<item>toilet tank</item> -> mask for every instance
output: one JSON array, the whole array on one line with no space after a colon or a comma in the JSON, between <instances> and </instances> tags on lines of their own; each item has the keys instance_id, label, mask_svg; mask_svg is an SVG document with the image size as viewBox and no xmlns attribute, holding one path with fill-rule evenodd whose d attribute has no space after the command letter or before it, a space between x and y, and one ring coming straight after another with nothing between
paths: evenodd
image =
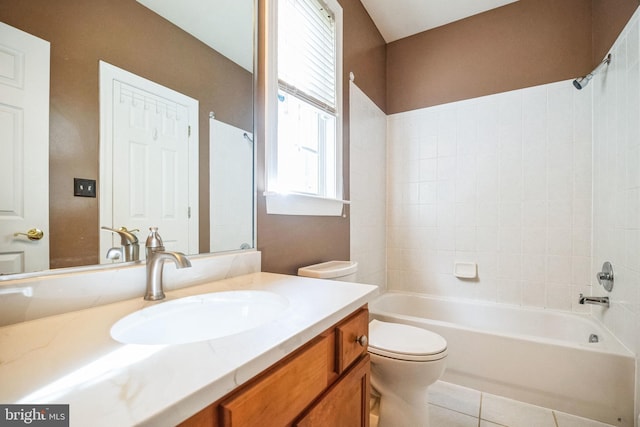
<instances>
[{"instance_id":1,"label":"toilet tank","mask_svg":"<svg viewBox=\"0 0 640 427\"><path fill-rule=\"evenodd\" d=\"M355 282L358 265L356 261L330 261L299 268L297 275L307 277L325 279L351 282Z\"/></svg>"}]
</instances>

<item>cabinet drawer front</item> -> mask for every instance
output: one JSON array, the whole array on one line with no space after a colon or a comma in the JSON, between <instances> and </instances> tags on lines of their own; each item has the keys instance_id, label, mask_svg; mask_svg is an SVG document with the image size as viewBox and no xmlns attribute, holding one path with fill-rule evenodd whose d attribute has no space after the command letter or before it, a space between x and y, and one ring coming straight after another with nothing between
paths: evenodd
<instances>
[{"instance_id":1,"label":"cabinet drawer front","mask_svg":"<svg viewBox=\"0 0 640 427\"><path fill-rule=\"evenodd\" d=\"M367 346L360 343L359 338L364 336L368 337L369 312L365 307L351 317L341 323L336 327L337 355L337 366L339 374L349 367L358 357L367 352Z\"/></svg>"},{"instance_id":2,"label":"cabinet drawer front","mask_svg":"<svg viewBox=\"0 0 640 427\"><path fill-rule=\"evenodd\" d=\"M312 345L294 358L283 364L245 389L243 393L222 402L220 406L222 414L223 426L282 426L290 424L300 412L328 387L330 370L328 354L333 352L333 337L324 336L316 343Z\"/></svg>"}]
</instances>

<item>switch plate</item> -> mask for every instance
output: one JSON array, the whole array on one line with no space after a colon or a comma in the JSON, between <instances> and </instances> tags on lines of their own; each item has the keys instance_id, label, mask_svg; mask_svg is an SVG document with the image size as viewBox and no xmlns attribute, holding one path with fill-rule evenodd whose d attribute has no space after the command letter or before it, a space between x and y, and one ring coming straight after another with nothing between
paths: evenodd
<instances>
[{"instance_id":1,"label":"switch plate","mask_svg":"<svg viewBox=\"0 0 640 427\"><path fill-rule=\"evenodd\" d=\"M74 178L74 196L85 197L91 197L96 198L96 180L78 178Z\"/></svg>"}]
</instances>

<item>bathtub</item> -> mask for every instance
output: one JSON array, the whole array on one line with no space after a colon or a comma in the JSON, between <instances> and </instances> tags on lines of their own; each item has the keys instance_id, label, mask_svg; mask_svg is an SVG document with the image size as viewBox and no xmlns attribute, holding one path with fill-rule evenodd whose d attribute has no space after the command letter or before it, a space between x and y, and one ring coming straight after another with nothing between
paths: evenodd
<instances>
[{"instance_id":1,"label":"bathtub","mask_svg":"<svg viewBox=\"0 0 640 427\"><path fill-rule=\"evenodd\" d=\"M446 371L441 380L498 395L619 426L633 427L635 362L633 355L610 333L587 315L540 309L531 309L510 305L434 297L420 294L393 292L383 294L369 304L371 318L408 324L438 333L446 339L449 351Z\"/></svg>"}]
</instances>

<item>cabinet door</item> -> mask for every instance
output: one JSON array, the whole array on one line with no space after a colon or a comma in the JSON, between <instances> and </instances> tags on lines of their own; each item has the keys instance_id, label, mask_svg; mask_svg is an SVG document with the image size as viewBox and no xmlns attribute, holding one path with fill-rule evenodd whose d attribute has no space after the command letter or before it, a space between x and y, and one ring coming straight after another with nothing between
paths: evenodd
<instances>
[{"instance_id":1,"label":"cabinet door","mask_svg":"<svg viewBox=\"0 0 640 427\"><path fill-rule=\"evenodd\" d=\"M368 353L331 387L327 391L314 406L293 425L297 427L324 427L328 426L351 427L369 427L369 419L370 377L370 359Z\"/></svg>"}]
</instances>

